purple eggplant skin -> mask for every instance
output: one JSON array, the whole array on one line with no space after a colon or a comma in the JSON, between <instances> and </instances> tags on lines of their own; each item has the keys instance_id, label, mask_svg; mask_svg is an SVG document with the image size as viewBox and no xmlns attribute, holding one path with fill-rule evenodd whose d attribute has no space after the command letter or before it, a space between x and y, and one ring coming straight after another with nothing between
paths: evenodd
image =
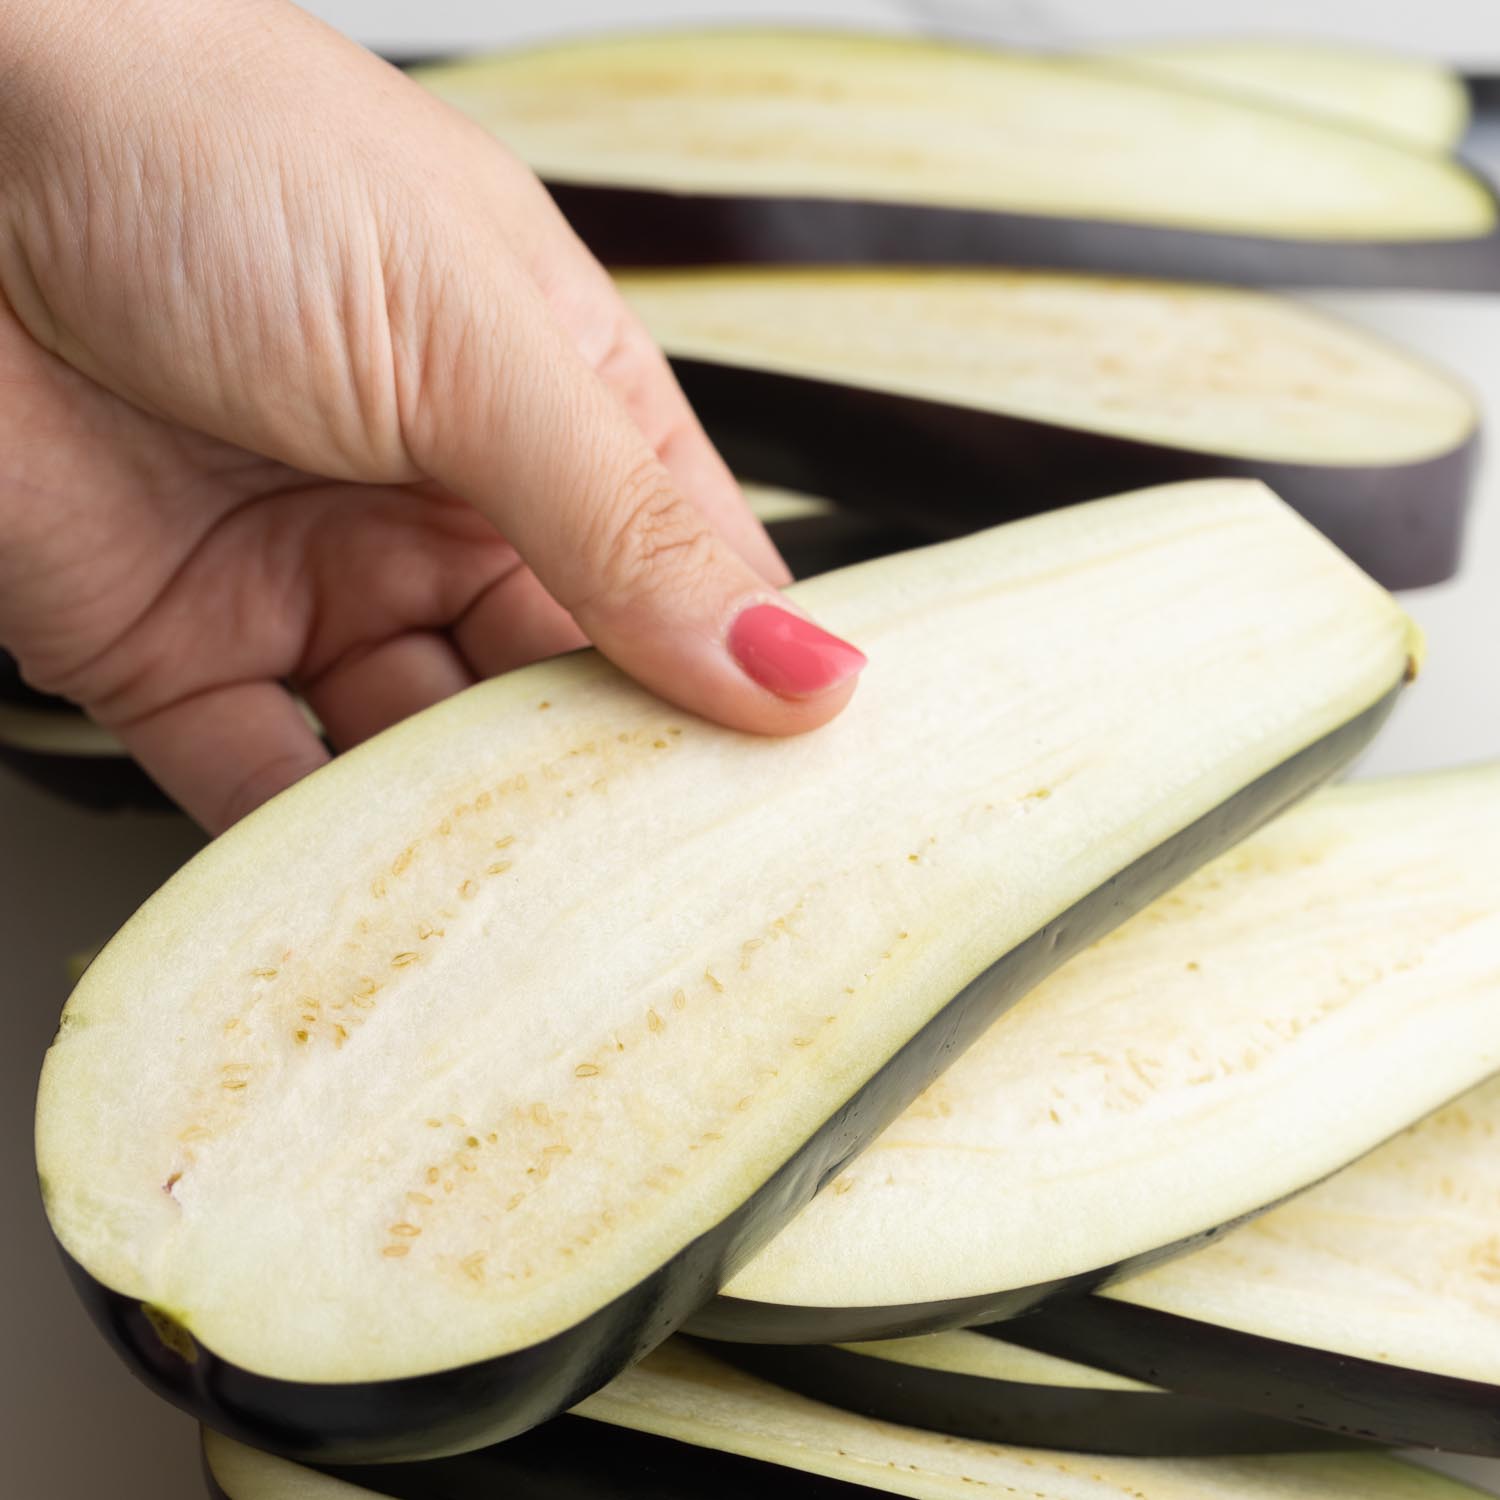
<instances>
[{"instance_id":1,"label":"purple eggplant skin","mask_svg":"<svg viewBox=\"0 0 1500 1500\"><path fill-rule=\"evenodd\" d=\"M422 1463L367 1466L317 1466L321 1471L388 1500L610 1500L760 1500L773 1490L779 1500L869 1500L873 1492L866 1487L712 1448L703 1447L567 1414L510 1441L464 1455ZM224 1490L205 1458L204 1468L211 1500L268 1500L265 1496L240 1496Z\"/></svg>"},{"instance_id":2,"label":"purple eggplant skin","mask_svg":"<svg viewBox=\"0 0 1500 1500\"><path fill-rule=\"evenodd\" d=\"M39 751L5 743L0 725L0 766L48 793L73 804L100 811L134 810L162 812L175 810L174 805L137 764L122 752L119 756L88 756ZM26 682L14 657L0 650L0 707L11 705L24 710L57 714L60 719L77 719L82 711L68 701L39 691Z\"/></svg>"},{"instance_id":3,"label":"purple eggplant skin","mask_svg":"<svg viewBox=\"0 0 1500 1500\"><path fill-rule=\"evenodd\" d=\"M1099 272L1124 276L1262 286L1301 286L1491 292L1500 290L1500 230L1467 239L1378 241L1257 236L1116 221L1079 219L894 202L690 193L549 180L545 184L574 229L599 259L614 268L792 264L797 265L1006 266ZM1494 199L1494 190L1480 172L1470 168Z\"/></svg>"},{"instance_id":4,"label":"purple eggplant skin","mask_svg":"<svg viewBox=\"0 0 1500 1500\"><path fill-rule=\"evenodd\" d=\"M933 538L929 533L864 513L841 509L837 512L773 521L765 528L796 580L805 578L929 543Z\"/></svg>"},{"instance_id":5,"label":"purple eggplant skin","mask_svg":"<svg viewBox=\"0 0 1500 1500\"><path fill-rule=\"evenodd\" d=\"M1233 1229L1276 1206L1274 1202L1200 1232L1107 1265L1052 1280L951 1299L873 1306L813 1306L773 1304L735 1297L717 1297L696 1311L686 1324L686 1331L700 1341L720 1346L753 1345L808 1347L899 1338L1008 1322L1059 1302L1086 1297L1090 1292L1207 1246Z\"/></svg>"},{"instance_id":6,"label":"purple eggplant skin","mask_svg":"<svg viewBox=\"0 0 1500 1500\"><path fill-rule=\"evenodd\" d=\"M1329 778L1369 743L1399 697L1399 682L1371 706L1256 779L1061 912L969 983L731 1214L633 1287L577 1324L539 1344L455 1368L402 1379L334 1384L281 1380L235 1366L156 1310L95 1280L65 1253L64 1262L95 1323L136 1374L158 1394L232 1439L310 1463L377 1463L441 1457L510 1439L575 1405L662 1341L700 1307L1001 1013L1072 956Z\"/></svg>"},{"instance_id":7,"label":"purple eggplant skin","mask_svg":"<svg viewBox=\"0 0 1500 1500\"><path fill-rule=\"evenodd\" d=\"M1003 1327L1005 1340L1205 1399L1222 1402L1317 1429L1387 1445L1500 1457L1500 1386L1289 1343L1104 1298L1086 1297L1052 1306Z\"/></svg>"},{"instance_id":8,"label":"purple eggplant skin","mask_svg":"<svg viewBox=\"0 0 1500 1500\"><path fill-rule=\"evenodd\" d=\"M1060 1387L990 1379L905 1365L833 1346L742 1344L707 1344L715 1357L793 1392L858 1415L988 1443L1120 1456L1197 1457L1358 1449L1371 1446L1362 1440L1176 1393Z\"/></svg>"},{"instance_id":9,"label":"purple eggplant skin","mask_svg":"<svg viewBox=\"0 0 1500 1500\"><path fill-rule=\"evenodd\" d=\"M937 537L951 536L1099 496L1188 479L1229 476L1260 478L1386 588L1403 589L1439 583L1457 572L1480 446L1477 432L1451 451L1407 465L1304 464L1221 456L914 397L768 371L680 357L672 365L690 402L731 468L743 479L812 493Z\"/></svg>"}]
</instances>

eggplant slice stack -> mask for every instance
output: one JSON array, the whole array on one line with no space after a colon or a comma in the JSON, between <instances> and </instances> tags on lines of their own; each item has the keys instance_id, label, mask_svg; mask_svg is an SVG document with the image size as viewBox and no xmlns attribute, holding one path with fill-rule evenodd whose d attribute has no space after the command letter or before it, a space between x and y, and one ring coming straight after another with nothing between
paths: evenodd
<instances>
[{"instance_id":1,"label":"eggplant slice stack","mask_svg":"<svg viewBox=\"0 0 1500 1500\"><path fill-rule=\"evenodd\" d=\"M214 1500L488 1500L511 1496L569 1500L701 1500L708 1495L734 1500L848 1500L877 1495L942 1500L973 1493L1024 1496L1029 1500L1480 1500L1472 1487L1383 1455L1371 1453L1312 1453L1205 1459L1118 1458L990 1446L851 1415L769 1386L674 1340L583 1405L578 1413L481 1452L434 1462L315 1471L253 1451L211 1433L205 1434L205 1466Z\"/></svg>"},{"instance_id":2,"label":"eggplant slice stack","mask_svg":"<svg viewBox=\"0 0 1500 1500\"><path fill-rule=\"evenodd\" d=\"M1167 75L1106 58L1025 54L902 38L824 33L726 30L580 41L417 71L419 81L502 138L538 171L577 230L607 264L644 265L780 262L1006 264L1264 284L1402 286L1481 291L1500 289L1500 241L1493 190L1459 162L1309 113L1265 107L1254 98L1166 82Z\"/></svg>"},{"instance_id":3,"label":"eggplant slice stack","mask_svg":"<svg viewBox=\"0 0 1500 1500\"><path fill-rule=\"evenodd\" d=\"M998 1328L981 1332L960 1330L899 1339L839 1345L710 1344L705 1347L724 1361L787 1389L847 1412L982 1442L1013 1444L1070 1452L1155 1457L1282 1453L1368 1447L1365 1441L1174 1392L1007 1342Z\"/></svg>"},{"instance_id":4,"label":"eggplant slice stack","mask_svg":"<svg viewBox=\"0 0 1500 1500\"><path fill-rule=\"evenodd\" d=\"M1130 45L1097 56L1171 77L1173 83L1239 96L1266 105L1321 115L1347 126L1399 139L1409 146L1434 152L1449 152L1458 145L1469 123L1471 106L1467 88L1453 71L1429 60L1353 47L1243 39L1215 39Z\"/></svg>"},{"instance_id":5,"label":"eggplant slice stack","mask_svg":"<svg viewBox=\"0 0 1500 1500\"><path fill-rule=\"evenodd\" d=\"M1294 303L1251 291L1005 271L740 270L622 276L621 289L669 354L688 397L733 468L746 479L803 490L928 531L961 531L1136 486L1224 474L1261 478L1388 588L1430 585L1455 571L1477 448L1478 412L1460 383L1370 334Z\"/></svg>"},{"instance_id":6,"label":"eggplant slice stack","mask_svg":"<svg viewBox=\"0 0 1500 1500\"><path fill-rule=\"evenodd\" d=\"M1281 815L1360 752L1417 668L1421 639L1381 588L1434 584L1455 571L1478 440L1475 403L1456 381L1365 334L1245 285L1500 290L1500 213L1491 185L1448 153L1468 114L1462 87L1439 68L1328 49L1211 44L1049 57L899 38L730 30L580 42L414 70L423 83L517 148L606 263L642 316L799 577L793 598L872 653L853 705L820 734L783 742L732 734L659 702L587 651L487 682L338 758L211 844L83 970L44 1068L36 1124L41 1191L69 1273L104 1334L149 1386L205 1423L204 1469L216 1500L551 1500L1006 1495L1052 1500L1466 1500L1475 1490L1373 1451L1370 1439L1500 1454L1500 1156L1500 767L1332 789ZM94 768L133 766L83 720L0 676L0 761L95 803L129 798Z\"/></svg>"},{"instance_id":7,"label":"eggplant slice stack","mask_svg":"<svg viewBox=\"0 0 1500 1500\"><path fill-rule=\"evenodd\" d=\"M985 1034L694 1319L693 1329L710 1337L769 1343L861 1342L1018 1315L1054 1298L1139 1269L1327 1176L1500 1068L1500 766L1338 786L1307 802L1200 871L1055 975Z\"/></svg>"},{"instance_id":8,"label":"eggplant slice stack","mask_svg":"<svg viewBox=\"0 0 1500 1500\"><path fill-rule=\"evenodd\" d=\"M1003 1337L1250 1409L1390 1443L1500 1456L1500 1082L1497 1078L1471 1091L1362 1160L1195 1256L1005 1328ZM1498 975L1487 987L1492 1007L1500 990Z\"/></svg>"},{"instance_id":9,"label":"eggplant slice stack","mask_svg":"<svg viewBox=\"0 0 1500 1500\"><path fill-rule=\"evenodd\" d=\"M1465 82L1450 69L1422 58L1334 44L1276 42L1266 39L1211 39L1128 45L1089 53L1091 61L1150 72L1157 83L1230 95L1261 106L1314 114L1330 121L1399 140L1407 146L1436 153L1453 151L1470 123L1472 104ZM397 67L416 71L441 94L448 69L457 63L483 66L483 59L437 55L388 57Z\"/></svg>"},{"instance_id":10,"label":"eggplant slice stack","mask_svg":"<svg viewBox=\"0 0 1500 1500\"><path fill-rule=\"evenodd\" d=\"M1312 788L1368 742L1411 670L1416 640L1394 603L1259 485L1224 480L1123 496L797 584L795 598L872 655L852 706L821 734L771 742L709 726L651 698L591 653L577 653L477 686L347 753L254 813L187 864L100 952L70 1000L41 1078L36 1147L46 1210L86 1302L138 1374L222 1431L296 1456L353 1461L428 1457L510 1436L570 1406L668 1335L1009 1005L1075 952Z\"/></svg>"}]
</instances>

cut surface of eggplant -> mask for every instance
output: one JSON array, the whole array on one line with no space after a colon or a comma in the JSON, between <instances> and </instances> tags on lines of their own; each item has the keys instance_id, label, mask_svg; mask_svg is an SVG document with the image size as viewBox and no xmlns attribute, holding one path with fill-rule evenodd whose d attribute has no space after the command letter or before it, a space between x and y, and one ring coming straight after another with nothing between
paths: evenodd
<instances>
[{"instance_id":1,"label":"cut surface of eggplant","mask_svg":"<svg viewBox=\"0 0 1500 1500\"><path fill-rule=\"evenodd\" d=\"M1342 123L1400 139L1414 146L1433 151L1449 151L1466 131L1471 105L1463 82L1453 71L1427 59L1363 49L1306 42L1206 39L1125 47L1102 54L1107 59L1164 73L1182 83L1242 94L1248 99L1323 114Z\"/></svg>"},{"instance_id":2,"label":"cut surface of eggplant","mask_svg":"<svg viewBox=\"0 0 1500 1500\"><path fill-rule=\"evenodd\" d=\"M742 488L753 513L760 519L795 577L804 578L931 542L931 533L789 490L747 484Z\"/></svg>"},{"instance_id":3,"label":"cut surface of eggplant","mask_svg":"<svg viewBox=\"0 0 1500 1500\"><path fill-rule=\"evenodd\" d=\"M1065 959L1312 787L1369 740L1410 671L1417 641L1396 604L1260 486L1223 480L1126 496L828 575L795 589L797 601L871 654L851 708L819 733L776 742L710 727L644 693L586 652L482 684L338 758L242 822L189 863L103 948L72 995L42 1075L37 1120L38 1170L51 1223L96 1319L144 1379L221 1429L297 1456L407 1459L495 1441L569 1406L669 1333L1006 1007Z\"/></svg>"},{"instance_id":4,"label":"cut surface of eggplant","mask_svg":"<svg viewBox=\"0 0 1500 1500\"><path fill-rule=\"evenodd\" d=\"M767 527L786 522L819 519L839 513L839 508L831 501L789 490L765 485L747 484L742 486L746 501L753 514Z\"/></svg>"},{"instance_id":5,"label":"cut surface of eggplant","mask_svg":"<svg viewBox=\"0 0 1500 1500\"><path fill-rule=\"evenodd\" d=\"M1180 1460L1113 1458L986 1445L843 1413L726 1367L697 1350L673 1341L612 1383L572 1415L486 1451L438 1462L314 1472L248 1449L208 1432L204 1438L206 1468L217 1495L232 1500L484 1500L513 1495L582 1500L608 1495L626 1500L698 1500L709 1494L749 1500L770 1494L803 1500L881 1493L930 1500L985 1493L1054 1500L1470 1500L1478 1493L1452 1480L1377 1454L1314 1454Z\"/></svg>"},{"instance_id":6,"label":"cut surface of eggplant","mask_svg":"<svg viewBox=\"0 0 1500 1500\"><path fill-rule=\"evenodd\" d=\"M1202 88L1165 85L1159 75L1095 57L1028 55L904 38L825 33L726 31L629 36L552 46L416 72L426 86L497 134L539 172L585 239L608 263L645 265L770 261L997 262L1280 284L1411 284L1479 290L1500 286L1495 200L1490 187L1458 163L1359 130Z\"/></svg>"},{"instance_id":7,"label":"cut surface of eggplant","mask_svg":"<svg viewBox=\"0 0 1500 1500\"><path fill-rule=\"evenodd\" d=\"M1096 1296L1006 1326L1005 1335L1098 1360L1111 1368L1151 1375L1171 1387L1387 1442L1500 1456L1500 1078L1483 1084L1318 1186L1180 1263L1155 1269ZM1486 983L1490 1006L1500 1003L1499 964ZM1480 825L1474 839L1494 836Z\"/></svg>"},{"instance_id":8,"label":"cut surface of eggplant","mask_svg":"<svg viewBox=\"0 0 1500 1500\"><path fill-rule=\"evenodd\" d=\"M124 808L165 812L172 804L126 751L114 734L60 700L23 701L0 694L0 765L48 792L78 805L103 810Z\"/></svg>"},{"instance_id":9,"label":"cut surface of eggplant","mask_svg":"<svg viewBox=\"0 0 1500 1500\"><path fill-rule=\"evenodd\" d=\"M987 1333L959 1330L910 1338L830 1346L734 1344L712 1345L714 1355L784 1388L850 1412L975 1440L1071 1451L1160 1457L1320 1450L1364 1445L1357 1440L1180 1394L1016 1345Z\"/></svg>"},{"instance_id":10,"label":"cut surface of eggplant","mask_svg":"<svg viewBox=\"0 0 1500 1500\"><path fill-rule=\"evenodd\" d=\"M746 269L625 275L621 289L673 360L689 398L734 469L748 479L796 487L932 531L968 529L1118 489L1122 473L1133 486L1230 472L1263 479L1379 580L1392 588L1429 584L1451 575L1457 564L1476 451L1477 409L1463 384L1372 335L1290 301L1251 291L1024 272Z\"/></svg>"},{"instance_id":11,"label":"cut surface of eggplant","mask_svg":"<svg viewBox=\"0 0 1500 1500\"><path fill-rule=\"evenodd\" d=\"M1500 766L1344 785L1324 791L1205 868L1060 971L995 1025L695 1318L694 1329L710 1336L777 1343L851 1341L1016 1315L1054 1296L1142 1265L1314 1184L1500 1069ZM1130 1288L1193 1283L1198 1257L1131 1281ZM1233 1236L1257 1244L1263 1230L1250 1228Z\"/></svg>"},{"instance_id":12,"label":"cut surface of eggplant","mask_svg":"<svg viewBox=\"0 0 1500 1500\"><path fill-rule=\"evenodd\" d=\"M15 658L0 650L0 766L70 803L101 810L124 808L158 811L172 806L161 791L128 755L116 736L64 699L40 692L25 682Z\"/></svg>"}]
</instances>

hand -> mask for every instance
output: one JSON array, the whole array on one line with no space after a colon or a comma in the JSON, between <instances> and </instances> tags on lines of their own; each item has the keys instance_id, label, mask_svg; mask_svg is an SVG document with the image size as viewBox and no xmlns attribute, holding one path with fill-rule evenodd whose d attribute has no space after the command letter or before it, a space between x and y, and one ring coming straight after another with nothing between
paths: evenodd
<instances>
[{"instance_id":1,"label":"hand","mask_svg":"<svg viewBox=\"0 0 1500 1500\"><path fill-rule=\"evenodd\" d=\"M680 705L739 729L780 735L816 727L844 706L863 657L776 603L786 571L684 402L663 359L530 173L498 144L384 64L281 0L51 0L44 6L0 3L0 293L0 634L33 684L81 703L202 823L217 831L327 758L290 691L300 692L340 748L484 677L591 640L626 672Z\"/></svg>"}]
</instances>

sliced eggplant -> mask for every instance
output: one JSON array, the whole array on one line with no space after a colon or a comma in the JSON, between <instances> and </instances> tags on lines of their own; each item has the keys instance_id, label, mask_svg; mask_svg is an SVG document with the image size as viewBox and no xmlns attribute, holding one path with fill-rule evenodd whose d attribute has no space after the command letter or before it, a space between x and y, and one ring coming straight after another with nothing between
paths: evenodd
<instances>
[{"instance_id":1,"label":"sliced eggplant","mask_svg":"<svg viewBox=\"0 0 1500 1500\"><path fill-rule=\"evenodd\" d=\"M1308 1451L1366 1446L1358 1440L1183 1395L1013 1344L993 1334L959 1330L909 1338L829 1346L733 1344L710 1345L716 1357L780 1386L846 1411L978 1441L1082 1452L1158 1457Z\"/></svg>"},{"instance_id":2,"label":"sliced eggplant","mask_svg":"<svg viewBox=\"0 0 1500 1500\"><path fill-rule=\"evenodd\" d=\"M1148 72L1096 57L1030 55L906 38L811 32L725 30L649 34L550 46L417 72L422 83L502 138L538 171L575 227L602 258L616 266L774 262L1008 264L1265 284L1404 286L1475 290L1500 289L1500 241L1493 190L1460 163L1310 115L1270 108L1216 91L1169 85Z\"/></svg>"},{"instance_id":3,"label":"sliced eggplant","mask_svg":"<svg viewBox=\"0 0 1500 1500\"><path fill-rule=\"evenodd\" d=\"M95 958L69 1003L41 1080L36 1149L46 1208L84 1299L138 1374L222 1431L294 1455L353 1461L430 1456L502 1439L568 1407L666 1336L1006 1007L1058 964L1310 788L1368 741L1411 669L1413 628L1388 597L1259 485L1220 481L1126 496L825 575L795 597L872 656L850 709L817 735L773 742L708 726L646 694L585 652L481 684L349 752L253 814L185 866Z\"/></svg>"},{"instance_id":4,"label":"sliced eggplant","mask_svg":"<svg viewBox=\"0 0 1500 1500\"><path fill-rule=\"evenodd\" d=\"M175 805L129 755L117 737L67 701L28 688L11 658L0 652L0 765L68 802L101 810L177 811ZM804 578L932 541L932 532L834 505L828 501L751 484L745 493L795 576Z\"/></svg>"},{"instance_id":5,"label":"sliced eggplant","mask_svg":"<svg viewBox=\"0 0 1500 1500\"><path fill-rule=\"evenodd\" d=\"M1411 146L1432 151L1450 151L1466 132L1471 102L1463 82L1453 71L1426 58L1313 42L1205 39L1114 48L1103 57L1169 75L1175 82L1240 94L1253 101L1325 115L1342 123L1399 139Z\"/></svg>"},{"instance_id":6,"label":"sliced eggplant","mask_svg":"<svg viewBox=\"0 0 1500 1500\"><path fill-rule=\"evenodd\" d=\"M1009 1317L1181 1251L1337 1170L1500 1068L1500 766L1333 787L1205 868L1068 966L997 1024L693 1320L706 1336L780 1344L866 1340ZM1191 1279L1195 1258L1130 1286ZM1093 1364L1087 1350L1059 1351Z\"/></svg>"},{"instance_id":7,"label":"sliced eggplant","mask_svg":"<svg viewBox=\"0 0 1500 1500\"><path fill-rule=\"evenodd\" d=\"M775 1388L674 1340L569 1415L524 1436L478 1453L426 1463L313 1471L204 1433L205 1464L215 1500L490 1500L513 1496L549 1500L700 1500L706 1496L756 1500L771 1494L791 1500L832 1500L874 1493L935 1500L979 1493L1039 1500L1475 1500L1480 1492L1456 1481L1375 1453L1332 1453L1205 1459L1114 1458L991 1446L852 1415Z\"/></svg>"},{"instance_id":8,"label":"sliced eggplant","mask_svg":"<svg viewBox=\"0 0 1500 1500\"><path fill-rule=\"evenodd\" d=\"M126 808L162 811L170 805L164 795L128 755L115 736L69 704L57 700L23 701L0 690L0 765L34 784L68 801L103 810Z\"/></svg>"},{"instance_id":9,"label":"sliced eggplant","mask_svg":"<svg viewBox=\"0 0 1500 1500\"><path fill-rule=\"evenodd\" d=\"M1477 452L1478 410L1461 383L1366 332L1282 299L1253 292L1006 271L795 271L775 269L631 275L620 280L627 297L671 356L690 400L731 465L746 479L807 491L929 531L955 533L1130 486L1227 473L1262 478L1382 583L1399 589L1438 582L1456 570Z\"/></svg>"},{"instance_id":10,"label":"sliced eggplant","mask_svg":"<svg viewBox=\"0 0 1500 1500\"><path fill-rule=\"evenodd\" d=\"M786 490L746 484L744 492L751 509L763 524L795 577L804 578L930 542L932 533L835 505L828 501Z\"/></svg>"},{"instance_id":11,"label":"sliced eggplant","mask_svg":"<svg viewBox=\"0 0 1500 1500\"><path fill-rule=\"evenodd\" d=\"M1500 1078L1482 1085L1319 1186L1197 1254L1095 1295L1007 1326L1004 1336L1201 1396L1388 1443L1500 1457ZM1500 975L1490 977L1486 996L1492 1009L1500 1002ZM1365 1089L1380 1089L1379 1075L1363 1078ZM1494 835L1476 826L1475 840Z\"/></svg>"}]
</instances>

